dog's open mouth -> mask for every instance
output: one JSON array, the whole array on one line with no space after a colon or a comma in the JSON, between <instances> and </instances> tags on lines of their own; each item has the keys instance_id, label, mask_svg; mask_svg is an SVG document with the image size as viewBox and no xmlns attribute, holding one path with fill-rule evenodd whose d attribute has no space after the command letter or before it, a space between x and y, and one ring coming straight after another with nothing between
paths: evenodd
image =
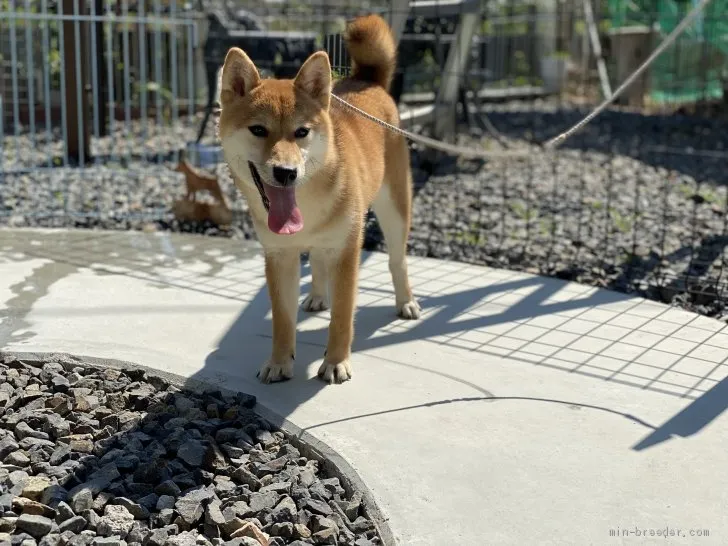
<instances>
[{"instance_id":1,"label":"dog's open mouth","mask_svg":"<svg viewBox=\"0 0 728 546\"><path fill-rule=\"evenodd\" d=\"M302 230L304 226L303 217L296 201L295 187L274 187L263 183L257 169L253 163L248 162L252 177L260 194L262 202L268 213L268 227L274 233L284 235L294 234Z\"/></svg>"}]
</instances>

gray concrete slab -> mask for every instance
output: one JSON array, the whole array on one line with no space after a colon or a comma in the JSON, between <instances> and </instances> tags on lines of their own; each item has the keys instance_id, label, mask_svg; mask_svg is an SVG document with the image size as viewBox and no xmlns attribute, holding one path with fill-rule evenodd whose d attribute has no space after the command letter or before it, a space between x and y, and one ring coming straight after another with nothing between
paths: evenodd
<instances>
[{"instance_id":1,"label":"gray concrete slab","mask_svg":"<svg viewBox=\"0 0 728 546\"><path fill-rule=\"evenodd\" d=\"M426 545L535 544L728 544L728 362L728 331L726 324L652 302L543 277L427 259L411 259L412 281L425 313L419 322L406 322L396 319L385 256L376 253L363 256L353 380L342 386L326 386L314 377L324 349L328 313L301 316L295 380L263 387L254 375L270 348L270 316L259 249L235 241L165 234L0 230L0 346L3 350L64 352L130 361L159 370L240 389L258 396L261 403L339 452L370 487L400 544ZM311 274L304 266L302 298L306 293Z\"/></svg>"}]
</instances>

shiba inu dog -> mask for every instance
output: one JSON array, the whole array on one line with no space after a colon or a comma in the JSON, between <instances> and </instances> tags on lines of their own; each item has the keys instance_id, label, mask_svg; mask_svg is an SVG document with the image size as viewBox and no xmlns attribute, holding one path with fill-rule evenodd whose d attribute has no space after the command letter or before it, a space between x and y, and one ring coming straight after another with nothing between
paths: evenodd
<instances>
[{"instance_id":1,"label":"shiba inu dog","mask_svg":"<svg viewBox=\"0 0 728 546\"><path fill-rule=\"evenodd\" d=\"M271 356L257 375L265 383L292 378L296 338L296 322L300 284L300 254L309 251L313 288L302 304L305 311L316 312L332 307L327 347L318 375L328 383L340 383L352 378L351 353L358 274L366 213L371 206L385 235L398 315L404 319L417 319L421 310L410 289L406 259L406 246L410 224L412 188L408 149L404 138L332 101L331 92L366 112L393 125L399 125L398 109L388 92L396 62L396 46L388 24L379 15L357 18L346 28L345 39L352 62L351 76L334 83L328 55L322 51L310 55L293 80L261 79L253 62L240 48L231 48L225 58L221 80L219 137L236 185L247 199L257 235L265 251L265 272L272 307L273 337Z\"/></svg>"}]
</instances>

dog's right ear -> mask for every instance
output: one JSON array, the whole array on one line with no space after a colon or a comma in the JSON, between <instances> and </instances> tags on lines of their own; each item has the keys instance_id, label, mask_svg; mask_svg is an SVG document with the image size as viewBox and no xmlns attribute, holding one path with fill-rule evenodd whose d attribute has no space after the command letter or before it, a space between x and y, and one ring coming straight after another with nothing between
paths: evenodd
<instances>
[{"instance_id":1,"label":"dog's right ear","mask_svg":"<svg viewBox=\"0 0 728 546\"><path fill-rule=\"evenodd\" d=\"M225 59L222 74L221 91L220 102L226 102L236 97L244 96L260 84L260 76L254 64L243 50L234 46L228 52Z\"/></svg>"}]
</instances>

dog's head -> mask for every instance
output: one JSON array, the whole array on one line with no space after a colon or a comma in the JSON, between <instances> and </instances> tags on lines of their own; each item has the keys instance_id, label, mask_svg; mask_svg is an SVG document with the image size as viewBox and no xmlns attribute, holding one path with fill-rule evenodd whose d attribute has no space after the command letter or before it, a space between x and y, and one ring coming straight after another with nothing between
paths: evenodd
<instances>
[{"instance_id":1,"label":"dog's head","mask_svg":"<svg viewBox=\"0 0 728 546\"><path fill-rule=\"evenodd\" d=\"M323 52L314 53L300 69L294 80L261 79L255 65L240 48L231 48L226 57L222 73L220 102L222 107L219 125L219 133L228 160L235 171L241 172L251 162L256 166L263 182L274 187L295 187L305 183L314 171L324 164L331 129L328 114L330 101L331 71L328 56Z\"/></svg>"}]
</instances>

